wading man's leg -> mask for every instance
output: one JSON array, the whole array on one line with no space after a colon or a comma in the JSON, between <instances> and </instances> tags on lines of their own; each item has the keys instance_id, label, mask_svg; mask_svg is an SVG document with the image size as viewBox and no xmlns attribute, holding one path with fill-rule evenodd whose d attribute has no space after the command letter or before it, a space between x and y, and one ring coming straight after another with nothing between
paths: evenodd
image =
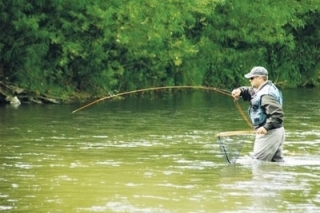
<instances>
[{"instance_id":1,"label":"wading man's leg","mask_svg":"<svg viewBox=\"0 0 320 213\"><path fill-rule=\"evenodd\" d=\"M285 136L284 128L283 127L275 129L271 130L270 130L264 135L260 134L256 135L256 137L254 145L254 149L252 157L255 159L266 161L270 161L283 162L283 158L282 153Z\"/></svg>"}]
</instances>

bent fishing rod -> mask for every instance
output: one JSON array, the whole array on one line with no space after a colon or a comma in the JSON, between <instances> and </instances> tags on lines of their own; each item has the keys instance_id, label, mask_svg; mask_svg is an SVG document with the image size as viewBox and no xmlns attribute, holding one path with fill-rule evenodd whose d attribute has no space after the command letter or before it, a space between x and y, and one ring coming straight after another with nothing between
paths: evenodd
<instances>
[{"instance_id":1,"label":"bent fishing rod","mask_svg":"<svg viewBox=\"0 0 320 213\"><path fill-rule=\"evenodd\" d=\"M104 100L110 99L121 96L137 93L149 91L154 91L168 89L199 89L215 91L228 96L232 97L230 91L213 87L197 86L165 86L161 87L155 87L142 89L134 90L113 95L106 96L89 103L71 112L74 113L84 109L88 107ZM252 127L251 123L250 122L245 114L242 109L237 100L234 99L234 103L237 109L243 118L250 127Z\"/></svg>"}]
</instances>

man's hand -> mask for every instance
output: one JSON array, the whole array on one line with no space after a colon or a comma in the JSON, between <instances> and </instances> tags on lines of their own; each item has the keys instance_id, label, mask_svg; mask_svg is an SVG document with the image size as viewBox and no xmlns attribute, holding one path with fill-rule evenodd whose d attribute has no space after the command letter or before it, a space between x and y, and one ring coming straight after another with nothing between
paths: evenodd
<instances>
[{"instance_id":1,"label":"man's hand","mask_svg":"<svg viewBox=\"0 0 320 213\"><path fill-rule=\"evenodd\" d=\"M240 96L241 92L241 90L239 89L234 89L231 93L231 94L234 99L234 100L238 100Z\"/></svg>"},{"instance_id":2,"label":"man's hand","mask_svg":"<svg viewBox=\"0 0 320 213\"><path fill-rule=\"evenodd\" d=\"M267 130L262 126L263 127L259 127L256 131L257 134L263 134L263 135L267 133Z\"/></svg>"}]
</instances>

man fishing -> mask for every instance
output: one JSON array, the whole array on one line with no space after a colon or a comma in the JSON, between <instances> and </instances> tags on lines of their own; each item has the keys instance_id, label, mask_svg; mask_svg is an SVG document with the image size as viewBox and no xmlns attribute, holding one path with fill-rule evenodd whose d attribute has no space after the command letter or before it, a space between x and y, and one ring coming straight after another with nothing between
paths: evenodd
<instances>
[{"instance_id":1,"label":"man fishing","mask_svg":"<svg viewBox=\"0 0 320 213\"><path fill-rule=\"evenodd\" d=\"M235 100L241 96L244 101L250 101L250 104L248 112L256 134L252 156L255 159L264 161L283 162L283 148L285 137L285 131L283 125L283 119L284 115L282 107L282 94L276 86L272 82L268 80L268 71L264 67L258 66L252 68L250 72L244 76L249 79L252 87L247 87L243 86L233 90L231 94Z\"/></svg>"}]
</instances>

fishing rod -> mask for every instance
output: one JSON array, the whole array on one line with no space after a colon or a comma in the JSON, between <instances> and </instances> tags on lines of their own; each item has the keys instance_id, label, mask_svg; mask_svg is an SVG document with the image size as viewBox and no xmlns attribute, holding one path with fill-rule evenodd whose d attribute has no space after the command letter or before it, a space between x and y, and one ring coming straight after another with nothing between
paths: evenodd
<instances>
[{"instance_id":1,"label":"fishing rod","mask_svg":"<svg viewBox=\"0 0 320 213\"><path fill-rule=\"evenodd\" d=\"M152 91L168 89L200 89L217 91L218 92L228 96L232 96L229 91L212 87L196 86L166 86L162 87L155 87L142 89L129 91L127 92L120 93L115 95L111 95L103 97L92 102L73 111L71 112L74 113L90 106L97 103L107 99L115 98L115 97L127 95L136 93L148 91Z\"/></svg>"},{"instance_id":2,"label":"fishing rod","mask_svg":"<svg viewBox=\"0 0 320 213\"><path fill-rule=\"evenodd\" d=\"M75 113L88 107L104 100L110 99L121 96L137 93L149 91L163 90L166 89L199 89L215 91L228 96L232 97L230 91L213 87L197 86L165 86L161 87L156 87L141 89L129 91L121 93L115 95L111 95L103 97L87 104L71 112L74 113ZM242 109L237 100L234 100L234 103L239 112L243 118L247 123L251 128L252 126L250 122L244 113Z\"/></svg>"}]
</instances>

